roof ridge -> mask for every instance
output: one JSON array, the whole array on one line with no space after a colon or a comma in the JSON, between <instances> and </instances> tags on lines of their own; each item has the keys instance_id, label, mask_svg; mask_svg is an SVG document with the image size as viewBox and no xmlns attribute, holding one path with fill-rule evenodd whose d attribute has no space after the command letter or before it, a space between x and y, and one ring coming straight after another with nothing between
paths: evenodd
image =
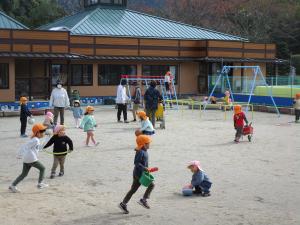
<instances>
[{"instance_id":1,"label":"roof ridge","mask_svg":"<svg viewBox=\"0 0 300 225\"><path fill-rule=\"evenodd\" d=\"M249 39L238 36L221 32L198 26L188 24L178 21L172 20L167 18L156 16L149 14L133 10L129 9L123 9L123 10L139 14L150 17L158 19L163 20L174 23L186 26L193 28L199 29L211 32L218 34L225 35L235 38L237 38L241 40L247 40Z\"/></svg>"},{"instance_id":2,"label":"roof ridge","mask_svg":"<svg viewBox=\"0 0 300 225\"><path fill-rule=\"evenodd\" d=\"M26 29L28 29L30 28L26 26L20 22L11 17L7 15L4 11L0 10L0 14L7 18L9 20L10 20L15 23Z\"/></svg>"},{"instance_id":3,"label":"roof ridge","mask_svg":"<svg viewBox=\"0 0 300 225\"><path fill-rule=\"evenodd\" d=\"M99 7L95 8L92 10L91 10L92 12L88 14L82 19L74 26L70 29L71 32L81 25L83 23L89 18L96 13L97 10L98 12L98 8Z\"/></svg>"}]
</instances>

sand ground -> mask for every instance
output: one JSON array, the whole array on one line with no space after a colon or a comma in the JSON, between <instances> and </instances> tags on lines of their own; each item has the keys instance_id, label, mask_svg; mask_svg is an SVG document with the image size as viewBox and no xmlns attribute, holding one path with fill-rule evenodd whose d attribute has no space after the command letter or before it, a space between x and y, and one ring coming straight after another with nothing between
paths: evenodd
<instances>
[{"instance_id":1,"label":"sand ground","mask_svg":"<svg viewBox=\"0 0 300 225\"><path fill-rule=\"evenodd\" d=\"M275 114L255 113L254 118L255 135L252 144L245 139L241 144L233 144L234 129L230 118L225 122L221 111L209 111L200 118L199 110L167 111L167 130L157 130L150 151L150 166L158 166L161 170L155 174L156 186L149 202L152 208L148 211L136 203L146 189L140 188L129 203L130 215L123 215L117 206L131 186L135 142L134 129L138 127L139 123L121 124L116 122L116 111L111 107L98 107L94 115L99 125L95 134L100 143L98 147L84 148L85 135L83 131L74 128L71 112L66 113L67 134L74 140L75 151L67 156L65 177L49 180L49 175L53 157L45 152L40 152L40 160L47 168L45 181L51 186L41 191L36 188L38 172L32 168L29 175L18 187L23 192L15 194L8 192L8 187L21 171L22 162L15 158L18 147L27 140L18 137L19 123L18 118L0 118L0 225L114 225L146 224L169 225L179 224L232 225L252 224L271 225L300 224L300 169L300 142L299 138L300 124L287 123L294 117L285 115L278 119ZM181 187L191 180L191 173L186 168L187 161L198 159L213 182L212 196L207 198L199 197L181 197ZM36 117L36 121L42 121L44 117Z\"/></svg>"}]
</instances>

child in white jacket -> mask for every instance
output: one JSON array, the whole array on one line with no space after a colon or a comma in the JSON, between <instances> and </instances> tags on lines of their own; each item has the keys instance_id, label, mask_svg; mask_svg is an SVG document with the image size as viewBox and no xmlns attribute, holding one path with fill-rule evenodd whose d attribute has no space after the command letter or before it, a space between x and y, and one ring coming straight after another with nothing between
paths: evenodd
<instances>
[{"instance_id":1,"label":"child in white jacket","mask_svg":"<svg viewBox=\"0 0 300 225\"><path fill-rule=\"evenodd\" d=\"M151 122L144 111L139 111L137 114L141 121L141 129L139 130L141 134L147 135L151 135L150 136L155 134L155 130Z\"/></svg>"}]
</instances>

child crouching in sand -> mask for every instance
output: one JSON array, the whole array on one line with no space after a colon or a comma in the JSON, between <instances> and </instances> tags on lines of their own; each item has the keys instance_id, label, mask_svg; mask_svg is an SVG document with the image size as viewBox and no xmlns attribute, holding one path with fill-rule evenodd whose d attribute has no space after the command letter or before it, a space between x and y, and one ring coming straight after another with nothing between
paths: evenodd
<instances>
[{"instance_id":1,"label":"child crouching in sand","mask_svg":"<svg viewBox=\"0 0 300 225\"><path fill-rule=\"evenodd\" d=\"M68 151L73 151L73 143L71 139L65 134L65 127L62 125L56 125L55 129L54 130L54 134L52 137L44 147L45 148L47 148L54 144L53 149L53 154L54 158L53 165L51 171L50 179L54 178L56 174L56 169L59 163L60 167L59 177L60 175L60 177L64 175L64 165L66 157ZM69 150L67 147L68 144Z\"/></svg>"},{"instance_id":2,"label":"child crouching in sand","mask_svg":"<svg viewBox=\"0 0 300 225\"><path fill-rule=\"evenodd\" d=\"M95 146L99 145L99 142L96 142L94 138L94 135L95 127L97 127L96 121L93 115L94 111L94 107L90 106L88 106L87 105L86 110L84 114L84 117L80 125L80 129L81 128L85 130L83 131L87 133L86 142L86 146L89 147L89 144L90 138Z\"/></svg>"},{"instance_id":3,"label":"child crouching in sand","mask_svg":"<svg viewBox=\"0 0 300 225\"><path fill-rule=\"evenodd\" d=\"M152 124L148 117L147 117L145 112L143 111L139 111L137 114L141 121L141 127L140 131L142 134L149 135L154 135L155 133L155 129L154 129Z\"/></svg>"},{"instance_id":4,"label":"child crouching in sand","mask_svg":"<svg viewBox=\"0 0 300 225\"><path fill-rule=\"evenodd\" d=\"M139 188L141 184L139 180L142 175L144 171L148 172L152 170L148 168L148 158L149 160L148 152L148 148L149 150L151 140L149 136L145 135L139 135L136 140L137 146L135 150L136 150L135 158L134 160L133 181L131 188L123 200L119 205L120 209L126 214L130 213L129 212L127 208L127 204L130 200L133 195ZM148 187L143 197L143 198L140 199L138 203L144 207L150 210L150 206L148 204L147 199L149 199L151 193L154 188L154 183L152 182Z\"/></svg>"},{"instance_id":5,"label":"child crouching in sand","mask_svg":"<svg viewBox=\"0 0 300 225\"><path fill-rule=\"evenodd\" d=\"M210 196L210 189L212 184L207 176L202 169L199 161L191 161L188 165L188 167L186 168L190 169L193 174L191 184L187 185L189 188L194 189L193 193L203 195L201 196L206 197Z\"/></svg>"},{"instance_id":6,"label":"child crouching in sand","mask_svg":"<svg viewBox=\"0 0 300 225\"><path fill-rule=\"evenodd\" d=\"M245 114L242 111L242 107L239 105L235 105L234 108L234 115L233 119L234 123L234 128L236 129L235 140L233 140L237 143L238 143L243 133L244 123L245 120L246 124L247 125L248 125L248 121Z\"/></svg>"},{"instance_id":7,"label":"child crouching in sand","mask_svg":"<svg viewBox=\"0 0 300 225\"><path fill-rule=\"evenodd\" d=\"M37 187L40 189L47 187L48 185L42 182L44 178L45 167L44 166L38 159L38 153L42 148L43 147L41 143L40 144L40 139L43 138L47 127L46 127L42 124L35 124L32 129L33 134L30 140L25 145L21 147L20 152L19 150L17 158L23 158L23 168L22 172L11 185L10 187L9 185L9 190L14 193L19 192L20 192L17 187L17 186L28 174L31 168L32 167L36 168L40 171L39 176L38 183Z\"/></svg>"}]
</instances>

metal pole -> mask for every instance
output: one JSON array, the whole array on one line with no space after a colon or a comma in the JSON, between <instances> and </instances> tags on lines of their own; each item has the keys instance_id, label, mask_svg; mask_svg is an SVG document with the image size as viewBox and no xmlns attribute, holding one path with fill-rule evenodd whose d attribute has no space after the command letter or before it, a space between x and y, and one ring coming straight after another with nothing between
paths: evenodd
<instances>
[{"instance_id":1,"label":"metal pole","mask_svg":"<svg viewBox=\"0 0 300 225\"><path fill-rule=\"evenodd\" d=\"M252 86L248 101L248 103L246 104L249 105L252 97L255 85L258 72L258 67L256 67L254 73L254 77ZM248 111L248 106L247 106L246 111L247 113Z\"/></svg>"}]
</instances>

